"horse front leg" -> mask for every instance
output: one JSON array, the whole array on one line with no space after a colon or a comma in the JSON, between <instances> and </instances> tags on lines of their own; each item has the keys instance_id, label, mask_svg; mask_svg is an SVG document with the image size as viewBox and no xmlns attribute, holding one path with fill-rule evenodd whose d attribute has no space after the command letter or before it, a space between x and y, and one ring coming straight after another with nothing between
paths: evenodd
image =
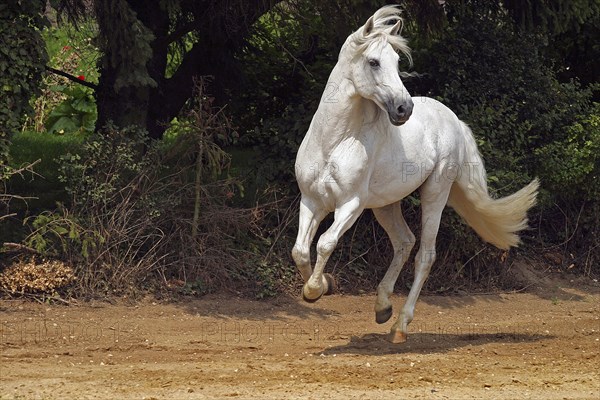
<instances>
[{"instance_id":1,"label":"horse front leg","mask_svg":"<svg viewBox=\"0 0 600 400\"><path fill-rule=\"evenodd\" d=\"M323 294L330 294L333 290L335 283L331 275L322 273L329 258L336 246L340 238L354 223L358 218L363 210L360 199L355 198L336 209L333 223L326 232L322 234L317 243L317 259L315 264L315 268L310 277L306 282L303 288L303 297L306 301L311 302L317 301Z\"/></svg>"},{"instance_id":2,"label":"horse front leg","mask_svg":"<svg viewBox=\"0 0 600 400\"><path fill-rule=\"evenodd\" d=\"M303 196L300 203L299 216L299 226L297 238L294 246L292 250L292 257L305 283L306 283L312 274L312 270L310 256L310 246L320 223L327 213L327 212L315 206Z\"/></svg>"}]
</instances>

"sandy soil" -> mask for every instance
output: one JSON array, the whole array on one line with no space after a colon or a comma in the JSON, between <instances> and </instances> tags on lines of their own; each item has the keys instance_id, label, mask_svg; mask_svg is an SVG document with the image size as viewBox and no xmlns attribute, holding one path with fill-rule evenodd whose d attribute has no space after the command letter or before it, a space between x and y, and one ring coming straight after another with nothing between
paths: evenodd
<instances>
[{"instance_id":1,"label":"sandy soil","mask_svg":"<svg viewBox=\"0 0 600 400\"><path fill-rule=\"evenodd\" d=\"M452 297L424 296L420 299L407 343L400 345L390 345L383 339L392 324L378 325L374 322L373 296L329 296L314 304L307 304L296 298L282 297L267 301L253 301L222 295L164 304L149 300L136 305L89 304L70 306L46 305L20 301L0 301L0 399L217 399L221 398L264 399L304 398L311 399L600 399L600 294L597 288L580 289L567 286L547 288L536 292ZM404 296L394 297L396 311L401 306Z\"/></svg>"}]
</instances>

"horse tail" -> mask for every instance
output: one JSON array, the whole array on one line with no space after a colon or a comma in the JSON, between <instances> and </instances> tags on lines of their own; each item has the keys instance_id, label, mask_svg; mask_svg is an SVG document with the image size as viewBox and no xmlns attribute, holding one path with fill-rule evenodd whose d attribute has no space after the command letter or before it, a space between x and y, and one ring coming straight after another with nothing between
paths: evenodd
<instances>
[{"instance_id":1,"label":"horse tail","mask_svg":"<svg viewBox=\"0 0 600 400\"><path fill-rule=\"evenodd\" d=\"M461 173L454 182L450 192L448 203L478 234L483 240L492 244L501 249L508 249L521 243L517 232L527 228L527 211L535 204L539 182L537 178L516 193L499 199L494 199L489 196L486 180L486 173L483 162L470 128L461 121L462 132L465 140L465 159Z\"/></svg>"}]
</instances>

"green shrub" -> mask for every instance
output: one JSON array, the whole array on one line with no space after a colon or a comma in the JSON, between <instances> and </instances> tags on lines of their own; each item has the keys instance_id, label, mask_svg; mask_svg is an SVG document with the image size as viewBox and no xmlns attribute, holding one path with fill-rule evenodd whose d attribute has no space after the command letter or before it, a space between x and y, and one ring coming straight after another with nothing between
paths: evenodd
<instances>
[{"instance_id":1,"label":"green shrub","mask_svg":"<svg viewBox=\"0 0 600 400\"><path fill-rule=\"evenodd\" d=\"M250 253L238 258L236 249L252 234L248 232L255 215L249 210L237 210L229 207L234 182L212 175L222 153L213 142L215 131L227 129L206 105L206 113L190 112L198 118L186 117L181 119L170 143L149 143L146 133L137 128L116 129L112 125L88 137L77 154L62 156L59 171L69 197L69 207L42 213L29 219L32 231L25 243L44 254L61 258L73 265L78 280L70 289L77 295L135 294L140 290L155 288L178 288L180 294L203 294L239 279L247 283L246 264L255 256Z\"/></svg>"},{"instance_id":2,"label":"green shrub","mask_svg":"<svg viewBox=\"0 0 600 400\"><path fill-rule=\"evenodd\" d=\"M547 45L543 36L517 30L513 22L492 5L489 13L473 13L467 6L461 10L453 9L442 35L414 46L415 69L423 75L405 82L412 94L436 97L455 111L460 118L471 126L485 161L492 195L503 196L516 191L538 175L542 178L541 204L557 202L539 165L553 163L542 159L565 145L565 133L574 130L577 115L589 115L591 89L582 87L576 82L559 82L551 61L545 57ZM256 83L259 90L251 93L248 104L260 104L255 114L260 120L252 136L263 157L260 161L266 168L265 175L292 194L296 194L292 168L297 147L305 133L330 70L337 58L335 40L312 42L309 50L302 51L304 42L297 40L309 30L320 31L319 18L300 28L281 19L261 26L261 40L256 46L260 50L248 56L248 66L259 62L262 57L279 50L278 39L285 36L288 53L267 64L265 74L274 78ZM428 283L429 289L443 290L474 285L494 286L502 284L511 257L531 249L536 253L569 238L576 224L570 227L566 237L553 230L546 236L532 229L521 233L526 246L507 255L482 241L453 211L444 212L438 239L438 260ZM360 228L350 230L340 241L328 265L337 274L343 289L374 288L390 262L391 245L369 212L358 221ZM576 170L567 172L563 180L576 176L587 186L595 183L587 172L598 159L590 154L596 148L575 134L578 145L567 152L578 154L568 163L578 164ZM406 219L417 235L420 229L420 210L416 196L403 202ZM573 209L564 209L570 220L584 222L577 218L581 205L589 216L595 195L580 189L581 197ZM531 224L536 227L556 226L555 215L548 215L541 205L529 213ZM293 221L283 236L288 243L293 243L297 227ZM587 246L581 242L576 246L584 254L594 247L594 235L589 235ZM410 272L401 274L398 287L408 287L412 278ZM311 75L299 84L294 80L305 71ZM255 98L275 92L273 100ZM589 232L594 225L585 223L588 228L579 227L580 232ZM325 220L317 235L323 232L330 220ZM552 146L540 153L536 150L548 145ZM278 32L269 36L270 29Z\"/></svg>"},{"instance_id":3,"label":"green shrub","mask_svg":"<svg viewBox=\"0 0 600 400\"><path fill-rule=\"evenodd\" d=\"M544 184L545 191L541 208L544 218L541 225L541 237L545 242L554 244L555 249L562 253L564 267L590 275L600 275L600 210L600 104L596 103L588 113L579 117L573 124L565 129L562 137L535 150L535 156L538 161L538 173Z\"/></svg>"},{"instance_id":4,"label":"green shrub","mask_svg":"<svg viewBox=\"0 0 600 400\"><path fill-rule=\"evenodd\" d=\"M60 258L68 260L73 260L80 256L87 261L89 261L90 251L95 249L97 243L103 243L103 238L99 236L97 231L84 229L76 217L69 214L69 211L59 204L58 211L44 211L34 217L26 218L23 223L27 224L30 223L33 230L24 241L26 245L41 254L55 258Z\"/></svg>"},{"instance_id":5,"label":"green shrub","mask_svg":"<svg viewBox=\"0 0 600 400\"><path fill-rule=\"evenodd\" d=\"M600 199L600 103L595 103L589 113L578 118L573 124L564 129L563 137L535 149L535 155L538 162L538 173L546 188L554 193L556 197L569 201L584 201L596 199Z\"/></svg>"},{"instance_id":6,"label":"green shrub","mask_svg":"<svg viewBox=\"0 0 600 400\"><path fill-rule=\"evenodd\" d=\"M85 139L85 135L50 135L29 131L23 131L14 136L10 147L11 165L13 168L17 168L40 159L40 164L35 168L43 180L57 181L59 173L58 168L58 159L62 156L68 153L76 153Z\"/></svg>"},{"instance_id":7,"label":"green shrub","mask_svg":"<svg viewBox=\"0 0 600 400\"><path fill-rule=\"evenodd\" d=\"M149 157L142 159L142 153L148 144L148 140L144 132L135 128L118 129L113 126L108 126L103 131L88 137L84 143L81 154L68 154L61 157L61 166L59 170L68 194L74 197L76 210L85 209L91 205L98 207L112 206L111 202L122 188L127 185L133 177L154 161Z\"/></svg>"},{"instance_id":8,"label":"green shrub","mask_svg":"<svg viewBox=\"0 0 600 400\"><path fill-rule=\"evenodd\" d=\"M4 189L11 195L6 195L6 206L0 212L10 216L6 218L0 218L0 243L7 242L19 242L27 236L27 230L23 223L23 219L47 210L54 210L58 203L69 203L69 198L65 190L64 183L59 180L59 158L66 153L77 154L81 148L81 144L84 139L83 135L51 135L28 131L16 133L12 139L10 149L10 162L9 166L13 171L22 170L20 173L16 173L4 182ZM4 206L0 196L0 205Z\"/></svg>"},{"instance_id":9,"label":"green shrub","mask_svg":"<svg viewBox=\"0 0 600 400\"><path fill-rule=\"evenodd\" d=\"M0 182L7 178L8 168L8 146L12 135L20 129L25 116L32 113L32 108L29 103L30 99L40 91L39 87L44 71L45 64L48 58L42 38L38 29L43 24L42 10L47 2L39 0L25 0L18 2L10 2L0 7L0 71Z\"/></svg>"},{"instance_id":10,"label":"green shrub","mask_svg":"<svg viewBox=\"0 0 600 400\"><path fill-rule=\"evenodd\" d=\"M93 131L97 113L92 89L55 73L48 73L43 76L40 94L32 101L34 109L34 115L26 121L25 128L39 132L60 133L72 133L83 130L89 132ZM42 32L50 58L48 62L49 66L86 82L97 83L99 76L96 65L100 53L93 45L97 29L94 23L89 21L82 21L76 29L72 24L64 22L57 26L45 28Z\"/></svg>"},{"instance_id":11,"label":"green shrub","mask_svg":"<svg viewBox=\"0 0 600 400\"><path fill-rule=\"evenodd\" d=\"M94 132L97 115L95 100L91 90L80 86L69 88L71 87L58 86L53 89L65 95L66 98L52 110L47 117L45 123L48 134L78 133L84 132L89 133Z\"/></svg>"},{"instance_id":12,"label":"green shrub","mask_svg":"<svg viewBox=\"0 0 600 400\"><path fill-rule=\"evenodd\" d=\"M490 177L497 180L493 187L502 189L501 194L512 192L530 180L536 169L537 160L531 156L535 149L562 135L562 131L574 121L575 116L589 108L590 90L584 90L575 83L559 83L541 51L544 39L535 35L516 31L511 21L477 16L466 12L457 23L450 25L445 36L419 61L433 81L429 90L456 112L459 117L470 125L478 140Z\"/></svg>"},{"instance_id":13,"label":"green shrub","mask_svg":"<svg viewBox=\"0 0 600 400\"><path fill-rule=\"evenodd\" d=\"M41 209L53 209L58 201L63 202L67 201L64 185L59 179L59 158L67 153L77 154L84 139L83 135L50 135L28 131L18 133L14 136L10 147L11 167L16 169L38 161L33 169L36 173L27 173L13 176L7 183L8 190L13 194L29 198L27 204L17 202L12 205L17 212L26 208L31 212L36 212Z\"/></svg>"},{"instance_id":14,"label":"green shrub","mask_svg":"<svg viewBox=\"0 0 600 400\"><path fill-rule=\"evenodd\" d=\"M237 122L241 127L241 145L252 147L260 154L256 168L259 177L270 183L279 182L288 184L294 180L294 161L297 149L307 130L330 72L335 64L340 47L351 29L342 22L347 22L348 15L341 14L335 5L324 2L296 2L276 7L260 18L253 28L254 32L245 50L240 56L244 70L246 88L242 92L244 96L233 101L232 112L243 117ZM311 18L303 18L309 14Z\"/></svg>"},{"instance_id":15,"label":"green shrub","mask_svg":"<svg viewBox=\"0 0 600 400\"><path fill-rule=\"evenodd\" d=\"M591 249L598 247L598 128L598 107L591 108L592 88L583 88L576 82L559 83L549 61L543 55L543 37L516 31L511 21L472 15L467 11L456 24L450 25L445 36L436 44L421 62L428 67L433 83L429 89L455 111L459 117L471 125L485 160L492 191L499 195L506 195L523 186L537 174L541 178L542 186L539 197L540 206L529 212L530 221L534 221L541 232L522 232L525 243L539 251L558 244L566 255L579 254L585 259L577 261L590 274L593 257L589 256ZM475 254L482 245L474 241L460 241L463 245L454 247L456 256L464 260L468 254ZM449 223L442 221L442 229L460 237L462 226ZM575 259L564 256L566 267ZM484 252L479 258L483 261L492 253ZM478 268L478 263L471 263L473 268ZM469 242L474 246L465 246Z\"/></svg>"}]
</instances>

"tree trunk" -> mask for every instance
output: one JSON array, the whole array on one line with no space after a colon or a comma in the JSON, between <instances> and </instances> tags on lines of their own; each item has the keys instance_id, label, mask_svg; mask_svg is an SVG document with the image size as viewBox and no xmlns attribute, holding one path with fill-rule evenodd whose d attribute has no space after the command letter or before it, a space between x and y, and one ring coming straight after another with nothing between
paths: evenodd
<instances>
[{"instance_id":1,"label":"tree trunk","mask_svg":"<svg viewBox=\"0 0 600 400\"><path fill-rule=\"evenodd\" d=\"M143 87L133 87L129 86L121 88L117 91L114 86L118 73L115 68L105 67L100 70L101 73L98 87L96 91L96 97L98 116L96 125L97 129L103 128L108 122L112 122L117 126L124 127L135 125L145 128L147 119L149 99L150 101L149 88Z\"/></svg>"},{"instance_id":2,"label":"tree trunk","mask_svg":"<svg viewBox=\"0 0 600 400\"><path fill-rule=\"evenodd\" d=\"M183 30L173 31L168 11L158 5L150 7L145 0L118 0L97 0L97 12L104 12L115 5L129 7L133 14L154 36L150 44L152 54L145 66L145 71L131 71L132 74L146 73L156 85L146 83L117 87L116 83L128 73L117 60L130 54L143 53L144 42L133 42L138 48L128 52L114 45L105 47L100 71L101 76L97 93L98 117L97 128L101 128L110 120L118 126L138 125L146 129L152 139L161 139L170 120L177 116L192 94L194 76L212 76L209 92L215 97L215 103L224 105L235 89L239 74L235 54L241 48L252 24L273 5L274 1L260 0L248 1L242 0L223 2L211 0L201 1L181 0L182 12L192 13L194 18ZM166 78L167 56L169 45L191 31L195 31L200 41L187 53L178 69L170 78ZM108 35L123 31L122 37L135 37L134 25L115 27L116 21L110 14L102 18L98 17L101 34Z\"/></svg>"}]
</instances>

